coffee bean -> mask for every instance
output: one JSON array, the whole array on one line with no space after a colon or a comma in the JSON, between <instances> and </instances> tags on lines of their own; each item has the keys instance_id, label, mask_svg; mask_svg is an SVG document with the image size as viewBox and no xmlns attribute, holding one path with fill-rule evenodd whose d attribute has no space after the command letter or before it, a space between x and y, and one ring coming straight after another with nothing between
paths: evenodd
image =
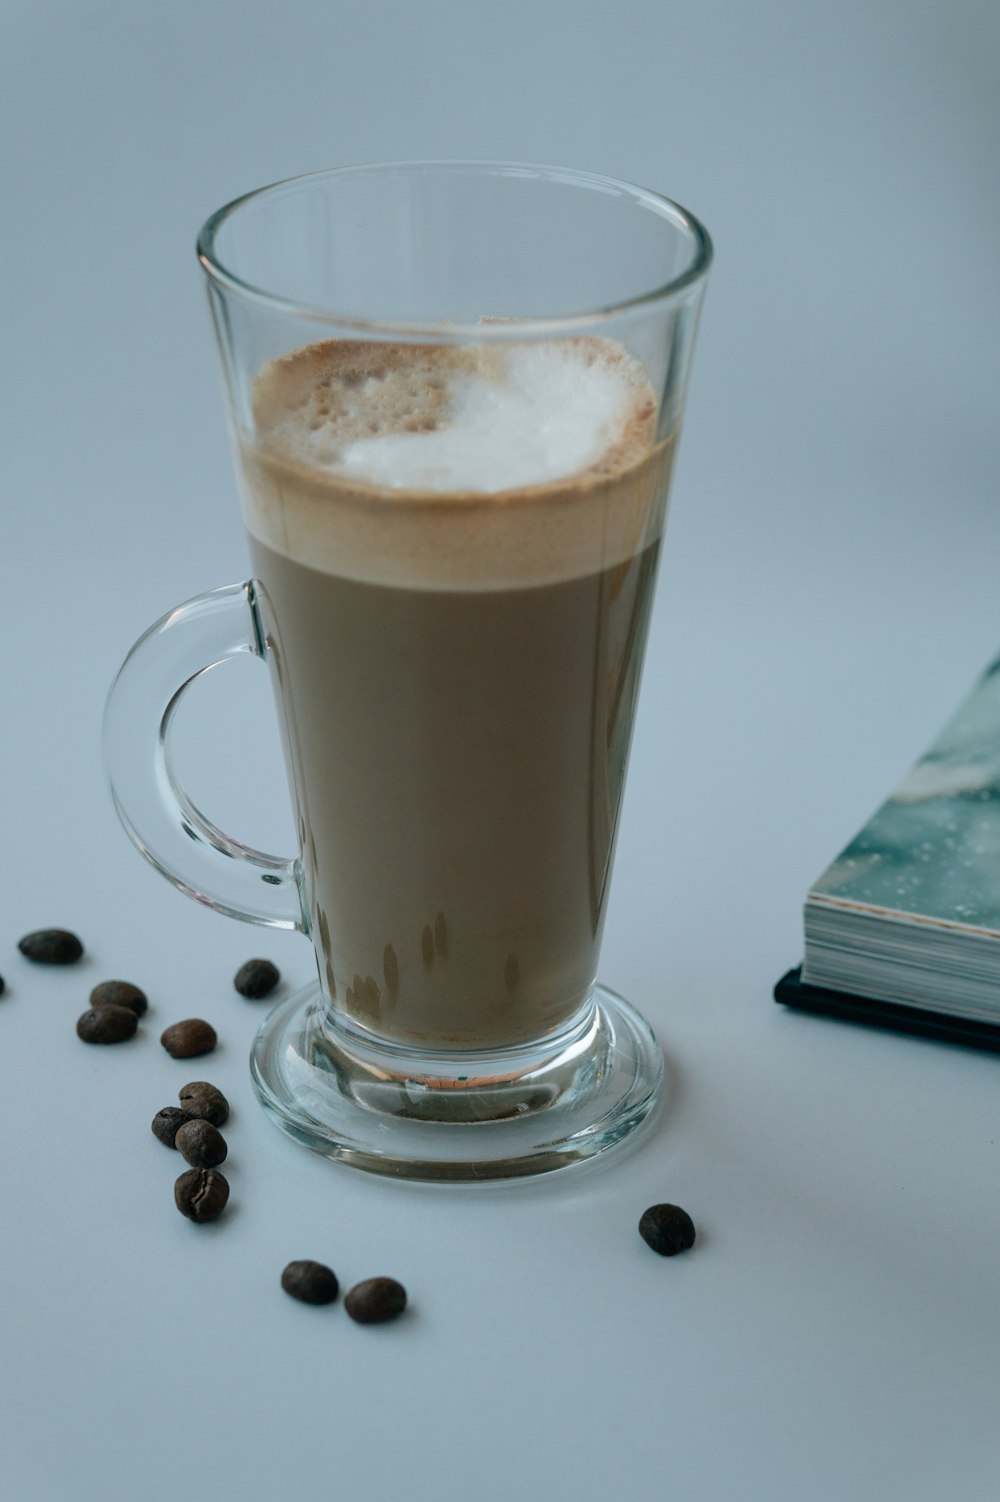
<instances>
[{"instance_id":1,"label":"coffee bean","mask_svg":"<svg viewBox=\"0 0 1000 1502\"><path fill-rule=\"evenodd\" d=\"M1 974L0 976L0 995L4 994L5 987L5 983Z\"/></svg>"},{"instance_id":2,"label":"coffee bean","mask_svg":"<svg viewBox=\"0 0 1000 1502\"><path fill-rule=\"evenodd\" d=\"M281 1285L285 1292L297 1299L310 1304L323 1305L333 1302L337 1297L339 1286L336 1276L328 1266L312 1260L291 1261L284 1269L281 1279Z\"/></svg>"},{"instance_id":3,"label":"coffee bean","mask_svg":"<svg viewBox=\"0 0 1000 1502\"><path fill-rule=\"evenodd\" d=\"M226 1159L228 1151L226 1142L215 1126L203 1119L194 1119L181 1124L176 1132L174 1145L184 1159L195 1168L212 1168L220 1164Z\"/></svg>"},{"instance_id":4,"label":"coffee bean","mask_svg":"<svg viewBox=\"0 0 1000 1502\"><path fill-rule=\"evenodd\" d=\"M690 1248L695 1243L696 1233L691 1217L680 1206L664 1203L651 1206L643 1214L639 1222L639 1233L649 1246L660 1255L672 1256Z\"/></svg>"},{"instance_id":5,"label":"coffee bean","mask_svg":"<svg viewBox=\"0 0 1000 1502\"><path fill-rule=\"evenodd\" d=\"M161 1044L173 1058L187 1058L202 1055L213 1050L217 1042L217 1035L213 1027L202 1019L187 1019L172 1025L165 1029L161 1036Z\"/></svg>"},{"instance_id":6,"label":"coffee bean","mask_svg":"<svg viewBox=\"0 0 1000 1502\"><path fill-rule=\"evenodd\" d=\"M220 1128L229 1117L229 1104L222 1092L208 1082L193 1082L183 1086L179 1093L180 1104L185 1114L190 1118L203 1119Z\"/></svg>"},{"instance_id":7,"label":"coffee bean","mask_svg":"<svg viewBox=\"0 0 1000 1502\"><path fill-rule=\"evenodd\" d=\"M134 1012L125 1007L109 1005L90 1009L82 1014L76 1024L77 1035L85 1042L96 1044L113 1044L131 1039L136 1032L138 1020Z\"/></svg>"},{"instance_id":8,"label":"coffee bean","mask_svg":"<svg viewBox=\"0 0 1000 1502\"><path fill-rule=\"evenodd\" d=\"M344 1307L351 1318L360 1323L381 1323L398 1317L406 1307L407 1296L404 1287L392 1278L381 1276L362 1281L355 1285L344 1298Z\"/></svg>"},{"instance_id":9,"label":"coffee bean","mask_svg":"<svg viewBox=\"0 0 1000 1502\"><path fill-rule=\"evenodd\" d=\"M45 929L32 932L21 938L18 944L20 952L35 963L57 965L71 964L79 960L83 954L83 945L77 936L69 931L58 929Z\"/></svg>"},{"instance_id":10,"label":"coffee bean","mask_svg":"<svg viewBox=\"0 0 1000 1502\"><path fill-rule=\"evenodd\" d=\"M151 1125L152 1132L163 1144L171 1148L176 1146L175 1138L179 1128L191 1119L185 1111L174 1107L165 1107L159 1111L153 1119Z\"/></svg>"},{"instance_id":11,"label":"coffee bean","mask_svg":"<svg viewBox=\"0 0 1000 1502\"><path fill-rule=\"evenodd\" d=\"M250 999L261 999L274 990L280 980L280 971L267 959L251 959L242 965L236 973L234 980L235 989L243 996Z\"/></svg>"},{"instance_id":12,"label":"coffee bean","mask_svg":"<svg viewBox=\"0 0 1000 1502\"><path fill-rule=\"evenodd\" d=\"M129 982L118 980L109 980L100 983L94 987L90 995L90 1002L92 1007L111 1005L125 1006L134 1012L137 1017L143 1016L148 1009L148 1001L142 990Z\"/></svg>"},{"instance_id":13,"label":"coffee bean","mask_svg":"<svg viewBox=\"0 0 1000 1502\"><path fill-rule=\"evenodd\" d=\"M221 1214L227 1203L230 1191L228 1182L222 1174L214 1169L192 1168L179 1176L174 1185L175 1202L179 1211L189 1219L201 1223L214 1220Z\"/></svg>"}]
</instances>

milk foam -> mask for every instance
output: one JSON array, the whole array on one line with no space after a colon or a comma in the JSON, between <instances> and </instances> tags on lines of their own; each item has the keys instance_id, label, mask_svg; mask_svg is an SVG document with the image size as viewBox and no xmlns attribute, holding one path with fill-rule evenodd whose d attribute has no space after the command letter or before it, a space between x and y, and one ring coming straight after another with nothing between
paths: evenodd
<instances>
[{"instance_id":1,"label":"milk foam","mask_svg":"<svg viewBox=\"0 0 1000 1502\"><path fill-rule=\"evenodd\" d=\"M656 443L656 401L642 366L612 339L581 338L468 347L394 345L338 340L313 344L262 366L253 388L254 435L241 447L246 522L252 533L273 549L314 568L385 583L413 582L417 587L490 587L571 577L622 561L659 533L673 438Z\"/></svg>"},{"instance_id":2,"label":"milk foam","mask_svg":"<svg viewBox=\"0 0 1000 1502\"><path fill-rule=\"evenodd\" d=\"M356 439L335 449L328 467L369 484L396 489L493 492L546 482L584 470L619 439L634 405L634 380L624 364L585 355L565 340L557 344L530 345L489 352L502 357L454 366L444 376L443 401L431 430L394 432ZM378 383L370 376L357 393L363 406L367 387Z\"/></svg>"}]
</instances>

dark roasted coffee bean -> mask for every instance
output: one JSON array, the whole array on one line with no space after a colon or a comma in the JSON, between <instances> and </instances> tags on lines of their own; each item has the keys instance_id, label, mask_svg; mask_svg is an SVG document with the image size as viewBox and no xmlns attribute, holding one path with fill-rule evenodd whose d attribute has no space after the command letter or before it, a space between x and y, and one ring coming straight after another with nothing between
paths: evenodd
<instances>
[{"instance_id":1,"label":"dark roasted coffee bean","mask_svg":"<svg viewBox=\"0 0 1000 1502\"><path fill-rule=\"evenodd\" d=\"M241 966L234 978L235 989L242 995L250 999L261 999L274 990L280 980L280 971L267 959L251 959Z\"/></svg>"},{"instance_id":2,"label":"dark roasted coffee bean","mask_svg":"<svg viewBox=\"0 0 1000 1502\"><path fill-rule=\"evenodd\" d=\"M360 1323L380 1323L398 1317L406 1307L407 1296L404 1287L392 1278L381 1276L362 1281L355 1285L344 1298L344 1307L351 1318Z\"/></svg>"},{"instance_id":3,"label":"dark roasted coffee bean","mask_svg":"<svg viewBox=\"0 0 1000 1502\"><path fill-rule=\"evenodd\" d=\"M193 1168L184 1173L176 1180L174 1190L175 1202L179 1211L188 1218L200 1223L214 1220L223 1212L229 1197L229 1184L223 1175L215 1169Z\"/></svg>"},{"instance_id":4,"label":"dark roasted coffee bean","mask_svg":"<svg viewBox=\"0 0 1000 1502\"><path fill-rule=\"evenodd\" d=\"M176 1146L175 1138L178 1130L183 1124L191 1119L185 1111L175 1107L165 1107L159 1111L153 1119L151 1125L151 1129L154 1135L165 1145L172 1148Z\"/></svg>"},{"instance_id":5,"label":"dark roasted coffee bean","mask_svg":"<svg viewBox=\"0 0 1000 1502\"><path fill-rule=\"evenodd\" d=\"M84 1042L98 1044L115 1044L132 1038L136 1032L138 1020L134 1012L124 1007L110 1005L90 1009L81 1015L76 1024L77 1034Z\"/></svg>"},{"instance_id":6,"label":"dark roasted coffee bean","mask_svg":"<svg viewBox=\"0 0 1000 1502\"><path fill-rule=\"evenodd\" d=\"M639 1222L639 1233L649 1246L660 1255L673 1256L690 1248L695 1243L696 1233L691 1217L680 1206L664 1203L651 1206L643 1214Z\"/></svg>"},{"instance_id":7,"label":"dark roasted coffee bean","mask_svg":"<svg viewBox=\"0 0 1000 1502\"><path fill-rule=\"evenodd\" d=\"M76 935L69 931L58 929L45 929L30 933L21 938L18 945L19 951L29 959L37 963L56 965L63 965L73 963L79 960L84 952L82 943Z\"/></svg>"},{"instance_id":8,"label":"dark roasted coffee bean","mask_svg":"<svg viewBox=\"0 0 1000 1502\"><path fill-rule=\"evenodd\" d=\"M5 989L5 984L4 980L2 976L0 976L0 995L2 995Z\"/></svg>"},{"instance_id":9,"label":"dark roasted coffee bean","mask_svg":"<svg viewBox=\"0 0 1000 1502\"><path fill-rule=\"evenodd\" d=\"M165 1029L161 1036L161 1044L173 1058L188 1058L205 1054L216 1048L217 1036L213 1027L203 1020L193 1018L176 1023Z\"/></svg>"},{"instance_id":10,"label":"dark roasted coffee bean","mask_svg":"<svg viewBox=\"0 0 1000 1502\"><path fill-rule=\"evenodd\" d=\"M90 995L91 1007L110 1005L126 1006L138 1017L144 1016L149 1003L143 991L129 982L118 980L109 980L100 983L94 987Z\"/></svg>"},{"instance_id":11,"label":"dark roasted coffee bean","mask_svg":"<svg viewBox=\"0 0 1000 1502\"><path fill-rule=\"evenodd\" d=\"M222 1092L208 1082L193 1082L183 1086L179 1093L179 1099L182 1108L188 1117L203 1119L220 1128L229 1117L229 1104Z\"/></svg>"},{"instance_id":12,"label":"dark roasted coffee bean","mask_svg":"<svg viewBox=\"0 0 1000 1502\"><path fill-rule=\"evenodd\" d=\"M175 1147L189 1164L197 1168L211 1168L220 1164L226 1159L228 1151L226 1142L215 1126L203 1119L194 1119L182 1124L176 1132Z\"/></svg>"},{"instance_id":13,"label":"dark roasted coffee bean","mask_svg":"<svg viewBox=\"0 0 1000 1502\"><path fill-rule=\"evenodd\" d=\"M337 1297L339 1286L336 1276L328 1266L312 1260L299 1260L288 1263L282 1274L281 1285L285 1292L298 1300L315 1305L324 1305L333 1302Z\"/></svg>"}]
</instances>

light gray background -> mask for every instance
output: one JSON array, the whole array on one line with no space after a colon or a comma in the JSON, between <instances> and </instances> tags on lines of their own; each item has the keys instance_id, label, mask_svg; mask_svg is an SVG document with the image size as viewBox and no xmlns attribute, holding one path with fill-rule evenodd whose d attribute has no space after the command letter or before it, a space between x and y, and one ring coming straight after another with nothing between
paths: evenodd
<instances>
[{"instance_id":1,"label":"light gray background","mask_svg":"<svg viewBox=\"0 0 1000 1502\"><path fill-rule=\"evenodd\" d=\"M784 1013L769 1000L773 980L799 957L803 891L935 731L998 645L998 12L990 0L530 3L8 0L0 17L3 222L2 787L0 1389L0 1488L16 1502L342 1496L756 1499L994 1499L999 1469L1000 1059ZM244 1059L260 1013L230 990L231 972L248 954L271 953L294 984L311 974L304 940L243 929L183 900L138 859L116 825L102 782L96 742L104 690L131 640L168 606L247 571L193 237L206 213L242 191L293 172L370 159L452 155L534 159L604 171L668 191L705 219L717 242L645 678L602 972L651 1016L669 1053L670 1107L646 1145L606 1167L493 1193L394 1186L330 1165L281 1138L253 1104ZM184 729L194 790L235 833L284 846L288 821L266 677L252 664L210 675ZM176 1162L149 1135L147 1122L187 1078L208 1075L231 1094L231 1211L212 1228L188 1225L171 1204ZM412 1314L379 1331L291 1303L276 1286L285 1260L326 1258L346 1281L391 1271L411 1289ZM86 1050L72 1030L90 984L111 974L135 978L154 1003L140 1041L119 1050ZM635 1236L639 1211L660 1198L686 1205L702 1233L690 1256L661 1262ZM21 932L54 922L79 929L90 958L75 972L32 970L15 950ZM162 1025L191 1012L211 1018L224 1041L211 1061L174 1064L155 1042Z\"/></svg>"}]
</instances>

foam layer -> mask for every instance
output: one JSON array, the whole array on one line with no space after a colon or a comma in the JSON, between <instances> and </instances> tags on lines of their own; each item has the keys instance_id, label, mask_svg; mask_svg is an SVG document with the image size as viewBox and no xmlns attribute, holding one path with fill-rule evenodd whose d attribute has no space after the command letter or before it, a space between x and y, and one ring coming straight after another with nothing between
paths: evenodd
<instances>
[{"instance_id":1,"label":"foam layer","mask_svg":"<svg viewBox=\"0 0 1000 1502\"><path fill-rule=\"evenodd\" d=\"M411 583L420 587L510 587L597 571L632 555L658 535L673 444L669 438L655 445L656 401L641 366L613 341L594 338L457 348L330 341L309 345L261 368L253 389L254 439L242 447L246 523L254 536L283 555L322 570L376 582Z\"/></svg>"},{"instance_id":2,"label":"foam layer","mask_svg":"<svg viewBox=\"0 0 1000 1502\"><path fill-rule=\"evenodd\" d=\"M494 492L544 483L585 470L618 442L633 412L638 392L635 371L622 357L594 345L565 342L457 351L422 350L404 363L384 363L378 350L359 351L357 367L335 368L309 392L303 406L279 413L268 438L316 466L378 487L409 490Z\"/></svg>"}]
</instances>

